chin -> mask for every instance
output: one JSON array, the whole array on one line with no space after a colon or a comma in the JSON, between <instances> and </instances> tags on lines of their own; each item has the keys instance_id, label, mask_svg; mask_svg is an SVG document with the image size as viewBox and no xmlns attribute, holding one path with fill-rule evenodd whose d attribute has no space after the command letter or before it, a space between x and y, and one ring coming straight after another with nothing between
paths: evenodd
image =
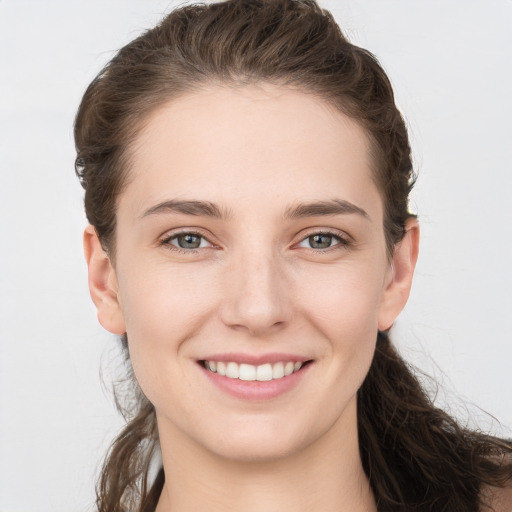
<instances>
[{"instance_id":1,"label":"chin","mask_svg":"<svg viewBox=\"0 0 512 512\"><path fill-rule=\"evenodd\" d=\"M203 446L209 451L222 458L242 463L273 463L306 455L311 447L325 445L326 440L332 448L332 437L337 439L350 437L345 427L344 415L320 415L317 410L314 415L304 410L294 418L285 418L281 415L271 415L266 417L262 414L238 421L230 421L230 428L218 428L216 433L210 430L208 437L203 437Z\"/></svg>"},{"instance_id":2,"label":"chin","mask_svg":"<svg viewBox=\"0 0 512 512\"><path fill-rule=\"evenodd\" d=\"M280 433L265 435L260 434L250 433L246 436L231 436L223 442L215 445L212 450L216 455L222 458L241 463L272 463L289 458L303 451L309 443L303 439L292 439L286 438Z\"/></svg>"}]
</instances>

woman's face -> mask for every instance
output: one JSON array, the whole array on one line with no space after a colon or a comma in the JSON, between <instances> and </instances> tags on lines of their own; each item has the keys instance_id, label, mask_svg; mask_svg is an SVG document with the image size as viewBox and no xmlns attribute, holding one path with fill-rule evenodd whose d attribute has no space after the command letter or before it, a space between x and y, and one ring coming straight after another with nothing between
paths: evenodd
<instances>
[{"instance_id":1,"label":"woman's face","mask_svg":"<svg viewBox=\"0 0 512 512\"><path fill-rule=\"evenodd\" d=\"M184 96L156 110L133 147L131 174L118 202L115 267L109 270L108 284L115 299L107 314L99 307L99 319L111 332L127 332L130 355L139 384L156 409L162 443L170 438L234 460L264 460L286 456L326 439L330 434L354 436L356 427L356 394L371 364L378 329L388 328L401 308L394 303L392 265L386 254L382 201L372 177L369 143L362 127L315 96L280 87L267 85L233 88L216 86Z\"/></svg>"}]
</instances>

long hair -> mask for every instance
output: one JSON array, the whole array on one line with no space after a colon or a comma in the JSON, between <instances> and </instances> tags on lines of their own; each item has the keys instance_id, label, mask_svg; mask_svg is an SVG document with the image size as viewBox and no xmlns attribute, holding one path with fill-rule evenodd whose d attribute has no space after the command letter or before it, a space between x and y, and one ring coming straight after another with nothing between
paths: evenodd
<instances>
[{"instance_id":1,"label":"long hair","mask_svg":"<svg viewBox=\"0 0 512 512\"><path fill-rule=\"evenodd\" d=\"M512 477L512 443L462 427L444 411L436 407L418 380L414 370L401 358L385 333L379 333L374 358L369 372L358 393L358 425L361 459L375 495L379 511L418 511L451 511L478 512L484 507L482 486L505 487Z\"/></svg>"},{"instance_id":2,"label":"long hair","mask_svg":"<svg viewBox=\"0 0 512 512\"><path fill-rule=\"evenodd\" d=\"M116 201L129 174L131 146L151 113L165 102L206 85L218 83L240 85L263 82L296 88L316 95L360 123L370 138L374 180L383 198L386 243L389 255L403 236L405 223L409 216L408 195L415 181L406 126L395 104L390 82L374 55L348 41L330 14L311 0L232 0L208 5L190 5L173 11L156 26L121 49L90 85L84 95L75 121L75 138L77 150L76 171L85 190L86 214L110 257L115 258ZM412 371L396 352L385 333L379 333L375 355L367 377L358 393L358 415L361 458L380 511L478 511L482 486L504 486L512 477L511 444L461 427L445 413L434 406ZM106 459L97 488L98 512L148 512L154 510L165 479L162 468L151 480L151 463L158 441L154 408L140 392L137 407L125 428L114 442Z\"/></svg>"}]
</instances>

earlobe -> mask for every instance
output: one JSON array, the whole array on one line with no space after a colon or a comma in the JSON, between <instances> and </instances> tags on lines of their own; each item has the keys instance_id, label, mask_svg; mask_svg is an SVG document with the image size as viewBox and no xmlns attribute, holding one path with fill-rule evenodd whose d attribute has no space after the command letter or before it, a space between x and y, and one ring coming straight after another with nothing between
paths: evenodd
<instances>
[{"instance_id":1,"label":"earlobe","mask_svg":"<svg viewBox=\"0 0 512 512\"><path fill-rule=\"evenodd\" d=\"M97 314L99 322L105 329L114 334L120 335L126 332L124 319L119 301L117 281L115 270L109 257L102 247L96 231L94 227L90 225L85 229L83 238L85 256L88 268L88 281L91 297L97 309Z\"/></svg>"},{"instance_id":2,"label":"earlobe","mask_svg":"<svg viewBox=\"0 0 512 512\"><path fill-rule=\"evenodd\" d=\"M417 260L419 248L419 225L415 217L411 217L406 222L406 233L404 237L395 248L391 268L391 277L384 291L379 311L378 328L381 331L385 331L391 328L398 315L404 307L408 299L411 287L415 267Z\"/></svg>"}]
</instances>

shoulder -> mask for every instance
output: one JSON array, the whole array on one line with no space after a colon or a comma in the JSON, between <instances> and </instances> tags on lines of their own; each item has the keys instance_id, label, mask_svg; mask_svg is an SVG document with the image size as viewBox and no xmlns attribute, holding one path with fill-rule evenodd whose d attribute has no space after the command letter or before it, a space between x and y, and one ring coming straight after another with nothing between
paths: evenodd
<instances>
[{"instance_id":1,"label":"shoulder","mask_svg":"<svg viewBox=\"0 0 512 512\"><path fill-rule=\"evenodd\" d=\"M500 476L502 479L505 474L506 484L499 487L488 485L484 485L481 489L481 494L480 496L482 505L481 512L512 512L512 440L498 440L503 450L500 455L491 456L490 461L496 463L500 469Z\"/></svg>"},{"instance_id":2,"label":"shoulder","mask_svg":"<svg viewBox=\"0 0 512 512\"><path fill-rule=\"evenodd\" d=\"M486 487L482 493L482 501L487 504L482 508L481 512L512 512L512 481L510 481L507 486L502 488L492 487Z\"/></svg>"}]
</instances>

